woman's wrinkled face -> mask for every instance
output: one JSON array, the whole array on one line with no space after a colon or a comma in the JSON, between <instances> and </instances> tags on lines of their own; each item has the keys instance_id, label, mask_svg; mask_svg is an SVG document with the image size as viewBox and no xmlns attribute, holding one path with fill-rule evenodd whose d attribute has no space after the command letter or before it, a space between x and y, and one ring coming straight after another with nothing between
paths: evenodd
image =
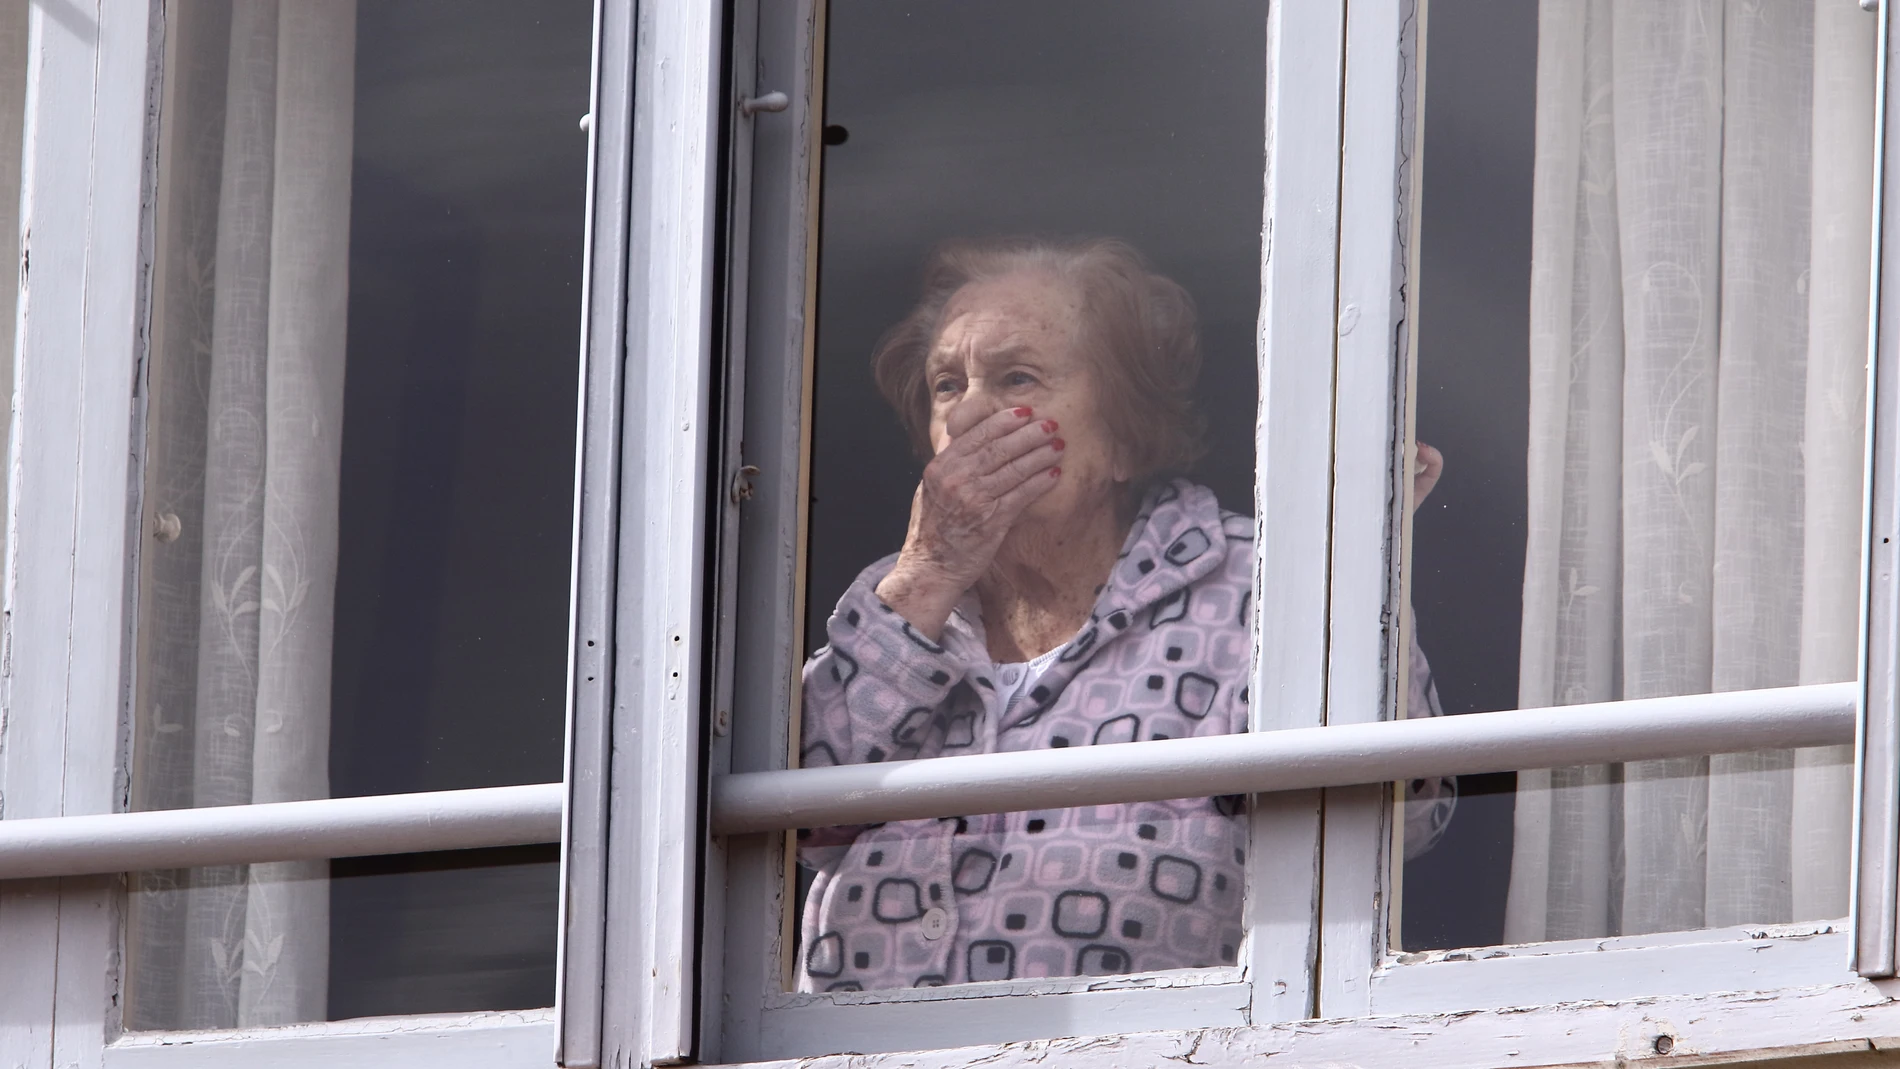
<instances>
[{"instance_id":1,"label":"woman's wrinkled face","mask_svg":"<svg viewBox=\"0 0 1900 1069\"><path fill-rule=\"evenodd\" d=\"M1059 484L1029 508L1026 517L1052 521L1111 499L1127 477L1099 408L1095 358L1080 345L1081 300L1073 288L1048 272L1026 271L966 285L946 304L940 330L926 363L926 383L931 399L930 437L935 452L991 414L1008 407L1029 407L1038 419L1055 419L1064 446Z\"/></svg>"}]
</instances>

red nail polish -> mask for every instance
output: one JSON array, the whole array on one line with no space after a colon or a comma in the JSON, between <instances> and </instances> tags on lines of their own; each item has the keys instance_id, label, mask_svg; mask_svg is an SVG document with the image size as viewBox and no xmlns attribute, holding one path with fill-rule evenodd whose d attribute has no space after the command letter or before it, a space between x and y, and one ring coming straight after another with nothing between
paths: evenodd
<instances>
[{"instance_id":1,"label":"red nail polish","mask_svg":"<svg viewBox=\"0 0 1900 1069\"><path fill-rule=\"evenodd\" d=\"M1053 449L1060 451L1065 448L1065 443L1063 439L1058 437L1052 440L1051 444Z\"/></svg>"},{"instance_id":2,"label":"red nail polish","mask_svg":"<svg viewBox=\"0 0 1900 1069\"><path fill-rule=\"evenodd\" d=\"M1014 410L1014 415L1020 418L1028 418L1033 415L1032 409L1028 407L1019 407Z\"/></svg>"},{"instance_id":3,"label":"red nail polish","mask_svg":"<svg viewBox=\"0 0 1900 1069\"><path fill-rule=\"evenodd\" d=\"M1061 474L1061 469L1059 466L1050 468L1050 474L1052 478L1057 477Z\"/></svg>"},{"instance_id":4,"label":"red nail polish","mask_svg":"<svg viewBox=\"0 0 1900 1069\"><path fill-rule=\"evenodd\" d=\"M1050 419L1043 422L1043 428L1046 433L1054 434L1058 429L1059 426L1056 420Z\"/></svg>"}]
</instances>

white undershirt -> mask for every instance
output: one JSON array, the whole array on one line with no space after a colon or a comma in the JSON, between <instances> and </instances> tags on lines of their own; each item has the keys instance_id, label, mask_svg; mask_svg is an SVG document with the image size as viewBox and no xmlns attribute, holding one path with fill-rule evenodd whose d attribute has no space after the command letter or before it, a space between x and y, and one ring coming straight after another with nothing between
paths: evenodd
<instances>
[{"instance_id":1,"label":"white undershirt","mask_svg":"<svg viewBox=\"0 0 1900 1069\"><path fill-rule=\"evenodd\" d=\"M1062 648L1057 647L1027 662L999 663L995 666L1004 703L1003 715L1006 719L1013 711L1018 702L1028 695L1046 668L1055 661Z\"/></svg>"}]
</instances>

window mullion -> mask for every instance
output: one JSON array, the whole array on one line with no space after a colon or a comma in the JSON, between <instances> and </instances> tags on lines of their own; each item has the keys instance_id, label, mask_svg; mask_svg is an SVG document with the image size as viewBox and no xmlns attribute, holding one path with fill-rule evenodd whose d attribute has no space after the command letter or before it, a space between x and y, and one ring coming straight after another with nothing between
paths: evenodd
<instances>
[{"instance_id":1,"label":"window mullion","mask_svg":"<svg viewBox=\"0 0 1900 1069\"><path fill-rule=\"evenodd\" d=\"M1865 467L1868 522L1861 678L1864 685L1864 720L1856 761L1858 812L1854 884L1855 969L1865 977L1894 976L1900 924L1896 922L1896 900L1900 893L1900 649L1900 581L1895 580L1900 544L1900 410L1900 300L1883 285L1888 267L1900 263L1900 229L1883 225L1900 216L1900 191L1887 181L1891 156L1900 141L1891 135L1900 111L1894 108L1888 62L1894 34L1889 6L1882 4L1877 83L1880 87L1875 150L1876 225L1872 330L1875 346L1869 368L1868 404L1869 450Z\"/></svg>"},{"instance_id":2,"label":"window mullion","mask_svg":"<svg viewBox=\"0 0 1900 1069\"><path fill-rule=\"evenodd\" d=\"M1256 509L1259 578L1255 610L1258 634L1251 728L1257 732L1320 725L1324 700L1332 371L1330 359L1334 326L1343 3L1274 4L1268 22L1267 170L1260 335L1261 414L1258 427ZM1307 1018L1313 1007L1321 826L1318 791L1256 797L1251 828L1247 881L1248 966L1252 983L1252 1016L1255 1024Z\"/></svg>"},{"instance_id":3,"label":"window mullion","mask_svg":"<svg viewBox=\"0 0 1900 1069\"><path fill-rule=\"evenodd\" d=\"M601 1064L652 1064L693 1055L697 903L702 822L700 783L705 597L703 577L708 511L718 142L722 122L721 11L710 5L640 5L633 33L627 295L613 648L615 659L606 838L607 857Z\"/></svg>"},{"instance_id":4,"label":"window mullion","mask_svg":"<svg viewBox=\"0 0 1900 1069\"><path fill-rule=\"evenodd\" d=\"M28 113L22 197L23 269L11 462L4 671L7 733L0 779L8 818L111 812L117 800L128 562L138 551L127 492L140 392L135 383L144 308L140 279L147 72L145 20L123 8L106 7L99 17L127 23L121 52L101 41L74 36L37 6L30 22Z\"/></svg>"},{"instance_id":5,"label":"window mullion","mask_svg":"<svg viewBox=\"0 0 1900 1069\"><path fill-rule=\"evenodd\" d=\"M22 248L0 252L21 257L16 353L9 463L4 632L0 639L0 685L6 690L0 720L0 815L9 819L112 812L120 801L120 745L125 702L130 560L137 555L136 501L128 499L142 391L137 382L144 328L145 204L151 92L157 71L149 53L154 5L128 0L73 9L31 5L20 203ZM105 879L0 885L0 1003L21 1027L0 1028L0 1064L95 1064L112 1022L118 897ZM53 1029L55 1015L73 1027Z\"/></svg>"},{"instance_id":6,"label":"window mullion","mask_svg":"<svg viewBox=\"0 0 1900 1069\"><path fill-rule=\"evenodd\" d=\"M733 331L724 355L746 384L742 430L750 496L738 512L738 555L733 614L725 624L733 671L728 705L730 737L711 749L714 772L784 770L796 745L799 667L804 653L806 550L813 395L819 189L826 5L820 0L789 3L739 3L733 10L733 89L746 97L780 91L789 97L786 109L735 117L733 131L733 204L733 285L745 298L728 304ZM708 916L724 916L723 930L707 933L706 952L722 955L704 966L705 984L717 983L727 997L702 1000L706 1058L736 1061L762 1055L768 1005L787 983L796 883L786 835L718 838L711 846L709 865L725 868L723 901L708 903Z\"/></svg>"},{"instance_id":7,"label":"window mullion","mask_svg":"<svg viewBox=\"0 0 1900 1069\"><path fill-rule=\"evenodd\" d=\"M1393 665L1404 601L1400 587L1394 474L1402 458L1403 367L1409 326L1405 307L1412 152L1408 152L1416 110L1403 94L1416 91L1416 79L1405 76L1413 61L1411 3L1350 5L1345 28L1345 88L1341 139L1339 293L1337 305L1332 547L1326 722L1330 725L1372 723L1394 716ZM1321 1017L1368 1012L1368 979L1384 944L1389 808L1385 784L1350 787L1327 791L1318 1004Z\"/></svg>"},{"instance_id":8,"label":"window mullion","mask_svg":"<svg viewBox=\"0 0 1900 1069\"><path fill-rule=\"evenodd\" d=\"M556 1061L565 1066L598 1066L600 1056L606 931L608 765L611 753L615 566L626 290L634 12L631 0L608 0L597 7L589 118L590 141L581 372L571 603L569 698L565 776L568 794L564 833L556 1003Z\"/></svg>"}]
</instances>

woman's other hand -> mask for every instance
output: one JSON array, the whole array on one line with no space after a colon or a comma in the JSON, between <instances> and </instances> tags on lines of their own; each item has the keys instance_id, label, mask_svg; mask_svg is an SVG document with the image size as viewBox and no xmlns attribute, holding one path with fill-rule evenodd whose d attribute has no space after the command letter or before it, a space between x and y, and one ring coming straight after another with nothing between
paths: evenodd
<instances>
[{"instance_id":1,"label":"woman's other hand","mask_svg":"<svg viewBox=\"0 0 1900 1069\"><path fill-rule=\"evenodd\" d=\"M920 632L935 641L960 598L985 574L1008 532L1026 508L1058 484L1063 443L1055 420L1037 418L1028 406L997 410L956 435L928 463L914 499L905 543L893 570L878 584L877 594Z\"/></svg>"},{"instance_id":2,"label":"woman's other hand","mask_svg":"<svg viewBox=\"0 0 1900 1069\"><path fill-rule=\"evenodd\" d=\"M1413 470L1412 510L1416 511L1430 494L1441 476L1444 464L1442 454L1432 446L1421 441L1416 443L1416 453Z\"/></svg>"}]
</instances>

